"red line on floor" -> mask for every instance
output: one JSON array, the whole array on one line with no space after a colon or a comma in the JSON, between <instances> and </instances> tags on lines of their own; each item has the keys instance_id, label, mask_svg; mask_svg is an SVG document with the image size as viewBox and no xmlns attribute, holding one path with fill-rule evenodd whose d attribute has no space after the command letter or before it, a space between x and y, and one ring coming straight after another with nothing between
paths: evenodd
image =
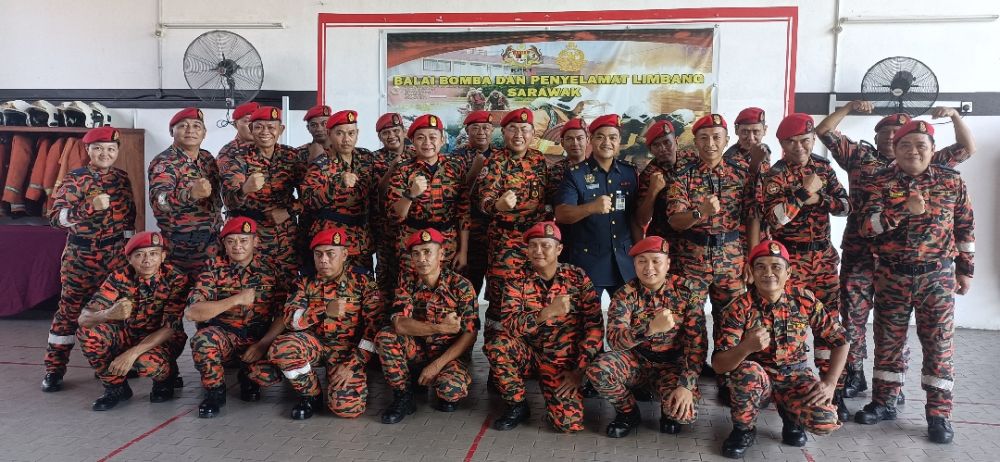
<instances>
[{"instance_id":1,"label":"red line on floor","mask_svg":"<svg viewBox=\"0 0 1000 462\"><path fill-rule=\"evenodd\" d=\"M135 438L116 449L103 458L98 460L98 462L104 462L109 460L123 451L132 445L142 440L169 425L178 419L186 415L194 410L194 408L189 408L189 409L168 419L160 424Z\"/></svg>"},{"instance_id":2,"label":"red line on floor","mask_svg":"<svg viewBox=\"0 0 1000 462\"><path fill-rule=\"evenodd\" d=\"M812 455L807 451L809 450L802 448L802 452L807 462L815 462L815 460Z\"/></svg>"},{"instance_id":3,"label":"red line on floor","mask_svg":"<svg viewBox=\"0 0 1000 462\"><path fill-rule=\"evenodd\" d=\"M37 363L18 362L10 361L0 361L0 365L11 365L32 366L43 367L45 364ZM83 368L90 369L90 367L88 366L69 365L66 367L79 368Z\"/></svg>"},{"instance_id":4,"label":"red line on floor","mask_svg":"<svg viewBox=\"0 0 1000 462\"><path fill-rule=\"evenodd\" d=\"M474 439L464 459L464 462L470 462L478 449L478 445L484 434L489 427L490 421L489 415L487 416L482 425L480 430Z\"/></svg>"}]
</instances>

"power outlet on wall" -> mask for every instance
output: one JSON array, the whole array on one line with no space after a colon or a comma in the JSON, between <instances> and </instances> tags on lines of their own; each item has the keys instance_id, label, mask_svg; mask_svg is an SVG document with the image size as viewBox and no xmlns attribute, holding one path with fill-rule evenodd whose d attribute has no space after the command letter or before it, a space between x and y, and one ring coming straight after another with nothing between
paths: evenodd
<instances>
[{"instance_id":1,"label":"power outlet on wall","mask_svg":"<svg viewBox=\"0 0 1000 462\"><path fill-rule=\"evenodd\" d=\"M961 113L970 113L973 111L973 107L972 102L962 101L964 102L960 102L959 111Z\"/></svg>"}]
</instances>

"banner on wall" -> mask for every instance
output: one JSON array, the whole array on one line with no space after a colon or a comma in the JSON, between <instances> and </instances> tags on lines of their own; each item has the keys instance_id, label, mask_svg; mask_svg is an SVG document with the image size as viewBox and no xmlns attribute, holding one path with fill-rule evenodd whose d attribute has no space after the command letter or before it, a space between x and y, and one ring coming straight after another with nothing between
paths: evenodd
<instances>
[{"instance_id":1,"label":"banner on wall","mask_svg":"<svg viewBox=\"0 0 1000 462\"><path fill-rule=\"evenodd\" d=\"M618 30L494 31L411 33L386 33L386 60L387 110L400 113L410 120L423 113L437 114L446 124L451 146L459 145L463 140L462 122L469 111L486 110L493 112L495 124L511 109L529 106L534 112L537 148L550 155L562 155L562 150L557 144L559 129L569 118L582 117L588 122L602 114L617 113L623 116L622 152L624 157L645 154L644 131L655 119L670 118L681 129L712 109L713 94L718 73L715 49L716 30L712 27L696 28L685 27ZM690 142L690 135L686 129L680 138L681 145Z\"/></svg>"}]
</instances>

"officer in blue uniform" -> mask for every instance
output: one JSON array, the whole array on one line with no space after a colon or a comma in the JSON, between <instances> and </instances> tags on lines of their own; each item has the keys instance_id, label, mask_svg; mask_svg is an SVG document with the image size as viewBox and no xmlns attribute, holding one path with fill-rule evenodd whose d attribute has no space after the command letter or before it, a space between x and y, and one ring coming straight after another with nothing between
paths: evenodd
<instances>
[{"instance_id":1,"label":"officer in blue uniform","mask_svg":"<svg viewBox=\"0 0 1000 462\"><path fill-rule=\"evenodd\" d=\"M636 205L638 181L637 169L633 164L617 159L621 139L619 114L598 116L589 126L592 153L590 158L569 168L556 195L555 216L557 223L574 225L569 229L572 236L568 249L569 262L584 269L598 291L607 290L610 295L625 283L636 276L628 251L642 231L632 224L631 216Z\"/></svg>"}]
</instances>

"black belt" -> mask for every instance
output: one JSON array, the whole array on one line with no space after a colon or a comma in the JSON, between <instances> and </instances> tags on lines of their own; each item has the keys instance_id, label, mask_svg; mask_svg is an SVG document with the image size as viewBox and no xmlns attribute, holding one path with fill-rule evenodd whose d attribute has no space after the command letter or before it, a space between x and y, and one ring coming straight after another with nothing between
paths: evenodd
<instances>
[{"instance_id":1,"label":"black belt","mask_svg":"<svg viewBox=\"0 0 1000 462\"><path fill-rule=\"evenodd\" d=\"M681 353L679 349L671 349L666 351L660 352L653 351L643 347L638 346L635 347L635 351L648 361L661 364L676 362L679 357L680 359Z\"/></svg>"},{"instance_id":2,"label":"black belt","mask_svg":"<svg viewBox=\"0 0 1000 462\"><path fill-rule=\"evenodd\" d=\"M885 266L889 268L892 273L913 276L925 274L934 271L950 268L953 264L952 260L948 259L943 261L920 264L895 263L880 261L880 266Z\"/></svg>"},{"instance_id":3,"label":"black belt","mask_svg":"<svg viewBox=\"0 0 1000 462\"><path fill-rule=\"evenodd\" d=\"M508 230L513 230L523 232L532 227L534 223L524 223L510 222L498 221L494 223L497 227Z\"/></svg>"},{"instance_id":4,"label":"black belt","mask_svg":"<svg viewBox=\"0 0 1000 462\"><path fill-rule=\"evenodd\" d=\"M267 217L264 211L260 210L246 209L233 209L227 211L227 215L229 218L238 217L246 217L255 220L258 224L262 224L267 221Z\"/></svg>"},{"instance_id":5,"label":"black belt","mask_svg":"<svg viewBox=\"0 0 1000 462\"><path fill-rule=\"evenodd\" d=\"M197 244L201 244L213 241L216 237L216 231L204 230L203 231L181 232L167 233L167 240L171 241Z\"/></svg>"},{"instance_id":6,"label":"black belt","mask_svg":"<svg viewBox=\"0 0 1000 462\"><path fill-rule=\"evenodd\" d=\"M715 234L711 234L692 231L685 231L682 235L685 239L695 244L703 246L717 247L725 245L727 243L738 240L740 235L738 229L730 232Z\"/></svg>"},{"instance_id":7,"label":"black belt","mask_svg":"<svg viewBox=\"0 0 1000 462\"><path fill-rule=\"evenodd\" d=\"M457 224L453 221L447 222L442 222L423 220L419 220L408 218L404 222L406 226L417 229L421 229L432 228L442 232L449 231L455 228Z\"/></svg>"},{"instance_id":8,"label":"black belt","mask_svg":"<svg viewBox=\"0 0 1000 462\"><path fill-rule=\"evenodd\" d=\"M818 241L808 242L803 243L789 242L782 242L789 252L804 252L825 250L829 248L830 244L829 240L822 240Z\"/></svg>"},{"instance_id":9,"label":"black belt","mask_svg":"<svg viewBox=\"0 0 1000 462\"><path fill-rule=\"evenodd\" d=\"M364 225L364 215L348 215L335 212L329 209L320 209L314 213L314 217L326 220L334 221L341 224L351 226L360 226Z\"/></svg>"},{"instance_id":10,"label":"black belt","mask_svg":"<svg viewBox=\"0 0 1000 462\"><path fill-rule=\"evenodd\" d=\"M779 366L773 365L765 366L765 369L769 369L781 374L785 374L786 375L794 371L798 371L810 369L809 362L803 361L798 363L787 365Z\"/></svg>"},{"instance_id":11,"label":"black belt","mask_svg":"<svg viewBox=\"0 0 1000 462\"><path fill-rule=\"evenodd\" d=\"M197 329L203 329L209 327L217 327L231 333L236 335L242 339L255 340L262 338L269 328L270 324L256 323L252 323L246 327L242 328L238 328L225 323L215 318L205 322L196 323Z\"/></svg>"},{"instance_id":12,"label":"black belt","mask_svg":"<svg viewBox=\"0 0 1000 462\"><path fill-rule=\"evenodd\" d=\"M95 239L87 238L71 234L68 237L68 242L78 247L89 248L101 248L113 245L123 240L123 235L119 234L103 239Z\"/></svg>"}]
</instances>

